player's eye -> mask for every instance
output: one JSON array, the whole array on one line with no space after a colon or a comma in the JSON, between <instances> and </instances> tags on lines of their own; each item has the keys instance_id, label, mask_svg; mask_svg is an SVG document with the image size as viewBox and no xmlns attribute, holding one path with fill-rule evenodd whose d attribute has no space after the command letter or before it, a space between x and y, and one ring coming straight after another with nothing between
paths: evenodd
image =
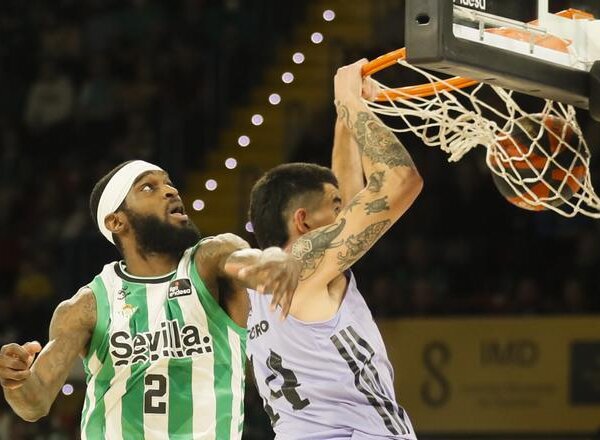
<instances>
[{"instance_id":1,"label":"player's eye","mask_svg":"<svg viewBox=\"0 0 600 440\"><path fill-rule=\"evenodd\" d=\"M152 191L153 187L151 184L145 184L141 187L141 191L143 191L147 192Z\"/></svg>"}]
</instances>

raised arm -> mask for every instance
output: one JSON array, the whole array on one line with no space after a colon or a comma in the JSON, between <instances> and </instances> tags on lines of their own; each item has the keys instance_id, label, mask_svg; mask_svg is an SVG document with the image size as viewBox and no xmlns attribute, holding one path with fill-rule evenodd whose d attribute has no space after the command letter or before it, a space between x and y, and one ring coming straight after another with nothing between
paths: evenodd
<instances>
[{"instance_id":1,"label":"raised arm","mask_svg":"<svg viewBox=\"0 0 600 440\"><path fill-rule=\"evenodd\" d=\"M332 151L332 170L338 181L343 206L347 205L356 195L360 191L364 188L364 175L360 152L354 134L339 113L336 122L334 132L334 139ZM367 99L372 100L378 95L379 89L375 83L369 78L363 80L362 91L362 96ZM336 106L338 111L344 111L344 108Z\"/></svg>"},{"instance_id":2,"label":"raised arm","mask_svg":"<svg viewBox=\"0 0 600 440\"><path fill-rule=\"evenodd\" d=\"M367 178L367 186L355 196L332 224L315 230L302 236L292 245L292 254L302 263L301 286L312 286L319 288L326 285L340 273L352 266L389 228L410 207L422 188L422 180L408 152L395 136L368 108L360 99L362 86L361 67L366 61L362 60L351 65L339 69L335 79L336 105L339 117L353 134L357 142L363 169Z\"/></svg>"},{"instance_id":3,"label":"raised arm","mask_svg":"<svg viewBox=\"0 0 600 440\"><path fill-rule=\"evenodd\" d=\"M354 197L356 194L364 188L364 175L358 146L351 130L349 129L341 118L337 118L335 126L334 141L332 151L332 170L338 181L343 206L347 205Z\"/></svg>"},{"instance_id":4,"label":"raised arm","mask_svg":"<svg viewBox=\"0 0 600 440\"><path fill-rule=\"evenodd\" d=\"M51 406L64 383L78 355L84 356L96 322L96 304L93 292L88 288L84 288L69 300L62 302L55 311L49 328L49 341L34 362L35 355L42 347L36 342L30 342L23 345L15 344L7 344L0 349L0 380L6 399L17 415L25 420L33 422L48 414Z\"/></svg>"}]
</instances>

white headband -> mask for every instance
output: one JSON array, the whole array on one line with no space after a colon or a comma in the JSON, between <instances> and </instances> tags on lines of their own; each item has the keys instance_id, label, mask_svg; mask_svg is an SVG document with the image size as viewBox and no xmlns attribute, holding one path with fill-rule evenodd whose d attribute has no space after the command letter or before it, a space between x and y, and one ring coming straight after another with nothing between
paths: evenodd
<instances>
[{"instance_id":1,"label":"white headband","mask_svg":"<svg viewBox=\"0 0 600 440\"><path fill-rule=\"evenodd\" d=\"M101 233L114 245L112 234L105 226L105 217L116 211L125 199L131 187L136 179L143 173L150 171L163 171L160 167L141 160L135 160L125 165L115 173L109 181L101 195L97 211L97 223Z\"/></svg>"}]
</instances>

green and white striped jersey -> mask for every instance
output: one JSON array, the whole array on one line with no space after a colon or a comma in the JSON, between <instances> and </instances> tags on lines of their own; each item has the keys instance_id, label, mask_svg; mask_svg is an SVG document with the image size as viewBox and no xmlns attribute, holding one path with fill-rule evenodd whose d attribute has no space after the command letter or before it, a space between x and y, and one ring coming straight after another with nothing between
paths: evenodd
<instances>
[{"instance_id":1,"label":"green and white striped jersey","mask_svg":"<svg viewBox=\"0 0 600 440\"><path fill-rule=\"evenodd\" d=\"M199 275L193 259L195 247L187 250L173 273L157 278L142 278L128 275L120 262L111 263L88 285L96 295L97 321L84 365L87 376L87 391L81 420L82 440L109 439L240 440L243 424L243 402L246 329L235 324L208 291Z\"/></svg>"}]
</instances>

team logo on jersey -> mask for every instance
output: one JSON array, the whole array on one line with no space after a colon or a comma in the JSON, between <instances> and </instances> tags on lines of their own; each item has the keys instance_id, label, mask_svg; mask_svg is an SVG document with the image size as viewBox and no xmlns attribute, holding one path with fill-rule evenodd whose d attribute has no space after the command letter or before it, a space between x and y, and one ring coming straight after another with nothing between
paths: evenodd
<instances>
[{"instance_id":1,"label":"team logo on jersey","mask_svg":"<svg viewBox=\"0 0 600 440\"><path fill-rule=\"evenodd\" d=\"M192 290L191 285L191 281L188 279L179 279L170 283L168 293L168 298L171 299L177 298L183 296L191 295Z\"/></svg>"},{"instance_id":2,"label":"team logo on jersey","mask_svg":"<svg viewBox=\"0 0 600 440\"><path fill-rule=\"evenodd\" d=\"M159 330L152 332L142 332L132 336L128 331L119 331L112 334L110 340L110 352L115 360L115 366L124 366L158 360L160 357L183 358L213 352L212 341L210 335L201 335L199 328L193 325L187 325L180 328L178 320L162 321Z\"/></svg>"},{"instance_id":3,"label":"team logo on jersey","mask_svg":"<svg viewBox=\"0 0 600 440\"><path fill-rule=\"evenodd\" d=\"M137 308L130 304L125 303L127 304L124 304L121 310L120 312L119 310L119 315L125 319L130 319L133 315L137 309Z\"/></svg>"}]
</instances>

